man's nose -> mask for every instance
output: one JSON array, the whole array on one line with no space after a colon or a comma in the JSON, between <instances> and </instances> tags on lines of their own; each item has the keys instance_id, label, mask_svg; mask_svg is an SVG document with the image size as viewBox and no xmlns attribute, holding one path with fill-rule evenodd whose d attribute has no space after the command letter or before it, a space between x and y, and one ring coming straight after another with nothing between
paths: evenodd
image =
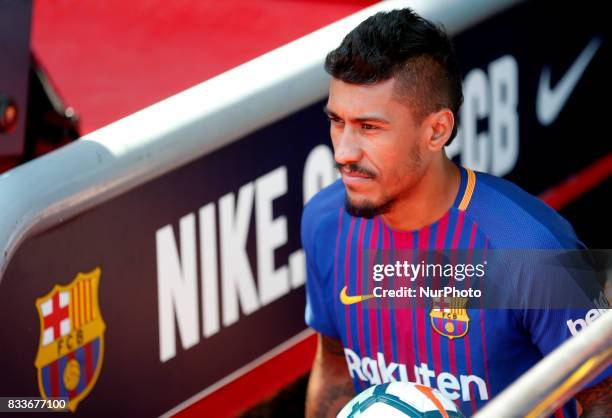
<instances>
[{"instance_id":1,"label":"man's nose","mask_svg":"<svg viewBox=\"0 0 612 418\"><path fill-rule=\"evenodd\" d=\"M345 125L341 135L338 138L334 147L334 156L336 163L344 165L347 164L355 163L361 160L362 154L358 139L349 125Z\"/></svg>"}]
</instances>

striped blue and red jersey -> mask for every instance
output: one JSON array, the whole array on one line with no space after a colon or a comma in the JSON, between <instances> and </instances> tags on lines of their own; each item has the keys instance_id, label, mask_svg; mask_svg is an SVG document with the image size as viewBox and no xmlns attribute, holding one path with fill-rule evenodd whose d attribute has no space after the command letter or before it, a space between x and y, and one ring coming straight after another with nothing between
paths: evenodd
<instances>
[{"instance_id":1,"label":"striped blue and red jersey","mask_svg":"<svg viewBox=\"0 0 612 418\"><path fill-rule=\"evenodd\" d=\"M441 219L416 231L399 231L388 226L380 215L369 219L349 215L344 208L346 197L344 184L339 180L315 195L305 207L302 222L302 239L307 261L307 292L306 323L321 334L340 340L344 346L347 365L357 393L374 384L395 380L406 380L437 388L446 396L456 402L465 415L470 415L572 335L570 324L589 313L574 309L465 309L465 321L456 321L455 333L445 332L425 308L372 309L363 304L343 304L339 296L343 289L350 295L361 294L364 288L363 258L374 251L397 250L413 250L422 251L456 249L481 254L488 249L565 249L582 248L570 224L544 203L506 180L460 167L461 183L453 205ZM576 405L572 400L556 416L576 417Z\"/></svg>"}]
</instances>

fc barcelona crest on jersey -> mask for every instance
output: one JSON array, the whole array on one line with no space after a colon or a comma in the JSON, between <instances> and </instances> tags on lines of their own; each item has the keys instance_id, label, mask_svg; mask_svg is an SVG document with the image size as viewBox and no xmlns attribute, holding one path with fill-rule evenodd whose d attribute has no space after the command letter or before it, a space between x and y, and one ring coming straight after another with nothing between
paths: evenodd
<instances>
[{"instance_id":1,"label":"fc barcelona crest on jersey","mask_svg":"<svg viewBox=\"0 0 612 418\"><path fill-rule=\"evenodd\" d=\"M40 339L35 364L37 369L39 390L43 398L58 397L65 397L69 399L68 408L74 412L81 401L87 396L94 386L101 370L103 356L105 324L100 313L98 298L98 292L101 273L100 267L88 273L79 273L69 285L56 285L51 292L37 299L36 306L40 319Z\"/></svg>"},{"instance_id":2,"label":"fc barcelona crest on jersey","mask_svg":"<svg viewBox=\"0 0 612 418\"><path fill-rule=\"evenodd\" d=\"M469 327L469 318L466 307L467 300L460 298L433 298L433 307L430 312L431 324L434 330L440 334L451 339L463 337L467 334Z\"/></svg>"}]
</instances>

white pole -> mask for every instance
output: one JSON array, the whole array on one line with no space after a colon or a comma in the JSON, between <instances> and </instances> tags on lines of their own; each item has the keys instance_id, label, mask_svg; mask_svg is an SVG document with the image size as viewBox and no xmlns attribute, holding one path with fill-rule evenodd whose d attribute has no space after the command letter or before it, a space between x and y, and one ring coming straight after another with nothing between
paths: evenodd
<instances>
[{"instance_id":1,"label":"white pole","mask_svg":"<svg viewBox=\"0 0 612 418\"><path fill-rule=\"evenodd\" d=\"M475 417L479 418L522 417L547 417L568 400L603 370L612 363L612 310L607 310L603 315L578 334L567 341L529 370L484 407Z\"/></svg>"}]
</instances>

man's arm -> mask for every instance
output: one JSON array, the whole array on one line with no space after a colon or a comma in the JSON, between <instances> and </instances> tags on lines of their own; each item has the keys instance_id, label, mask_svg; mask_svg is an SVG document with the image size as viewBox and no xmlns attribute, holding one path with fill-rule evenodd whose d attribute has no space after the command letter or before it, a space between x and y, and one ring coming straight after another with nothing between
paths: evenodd
<instances>
[{"instance_id":1,"label":"man's arm","mask_svg":"<svg viewBox=\"0 0 612 418\"><path fill-rule=\"evenodd\" d=\"M347 369L342 345L340 341L318 333L318 345L308 385L306 401L306 418L322 418L335 417L340 409L355 395L351 379Z\"/></svg>"},{"instance_id":2,"label":"man's arm","mask_svg":"<svg viewBox=\"0 0 612 418\"><path fill-rule=\"evenodd\" d=\"M580 392L575 396L583 410L581 418L607 418L612 417L612 377L609 377L592 387Z\"/></svg>"}]
</instances>

